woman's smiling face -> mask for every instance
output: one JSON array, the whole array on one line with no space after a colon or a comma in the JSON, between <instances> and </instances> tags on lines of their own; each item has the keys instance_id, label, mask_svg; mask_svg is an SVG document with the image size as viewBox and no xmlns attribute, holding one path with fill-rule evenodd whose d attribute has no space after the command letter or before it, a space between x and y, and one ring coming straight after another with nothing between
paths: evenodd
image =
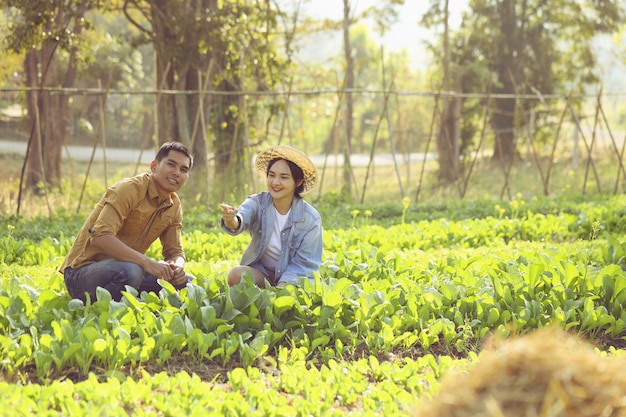
<instances>
[{"instance_id":1,"label":"woman's smiling face","mask_svg":"<svg viewBox=\"0 0 626 417\"><path fill-rule=\"evenodd\" d=\"M274 199L292 199L294 195L297 186L290 170L289 166L285 160L280 159L268 168L266 179L267 188Z\"/></svg>"}]
</instances>

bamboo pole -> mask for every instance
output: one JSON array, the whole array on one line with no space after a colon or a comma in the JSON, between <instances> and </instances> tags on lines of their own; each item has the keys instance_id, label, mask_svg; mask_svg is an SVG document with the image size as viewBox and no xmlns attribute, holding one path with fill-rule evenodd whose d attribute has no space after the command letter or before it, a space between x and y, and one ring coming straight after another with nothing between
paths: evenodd
<instances>
[{"instance_id":1,"label":"bamboo pole","mask_svg":"<svg viewBox=\"0 0 626 417\"><path fill-rule=\"evenodd\" d=\"M107 166L106 147L107 149L106 140L105 112L104 110L107 98L105 95L105 97L99 96L98 100L99 104L99 115L100 121L99 123L100 133L102 140L102 148L103 156L104 172L105 188L108 188L108 179ZM102 89L102 84L100 79L98 79L98 87Z\"/></svg>"},{"instance_id":2,"label":"bamboo pole","mask_svg":"<svg viewBox=\"0 0 626 417\"><path fill-rule=\"evenodd\" d=\"M395 170L399 185L402 198L406 196L397 160L396 158L395 141L392 122L389 113L389 107L387 102L385 106L386 107L385 112L390 144L390 148ZM395 73L393 73L393 67L392 69L392 78L390 86L390 91L392 88L395 84ZM383 69L384 67L384 59L383 61Z\"/></svg>"},{"instance_id":3,"label":"bamboo pole","mask_svg":"<svg viewBox=\"0 0 626 417\"><path fill-rule=\"evenodd\" d=\"M341 108L342 99L342 95L338 93L338 102L335 111L333 121L329 135L329 140L333 143L337 142L334 138L334 136L338 121ZM322 174L319 181L319 191L321 196L322 192L322 188L324 180L326 170L328 163L328 158L330 150L328 146L325 146L325 156L322 170ZM346 77L345 75L342 86L345 87ZM337 157L335 154L336 159L337 161ZM338 164L335 164L336 167Z\"/></svg>"},{"instance_id":4,"label":"bamboo pole","mask_svg":"<svg viewBox=\"0 0 626 417\"><path fill-rule=\"evenodd\" d=\"M158 123L158 107L162 94L164 85L167 77L164 76L161 83L158 87L157 94L154 107L155 115L154 121L155 123L155 129L157 129ZM143 152L146 146L146 142L150 139L148 134L144 135L142 143L140 148L136 166L135 169L135 174L137 174L143 156ZM172 63L168 62L165 69L164 74L167 74L169 71L171 64ZM156 73L156 67L155 70Z\"/></svg>"},{"instance_id":5,"label":"bamboo pole","mask_svg":"<svg viewBox=\"0 0 626 417\"><path fill-rule=\"evenodd\" d=\"M39 149L38 156L40 166L43 178L43 187L44 196L49 215L49 218L52 218L52 210L49 198L46 181L46 174L45 165L43 159L42 151L43 147L43 142L41 132L41 124L39 106L39 98L35 102L35 116L36 136L38 143L37 149Z\"/></svg>"},{"instance_id":6,"label":"bamboo pole","mask_svg":"<svg viewBox=\"0 0 626 417\"><path fill-rule=\"evenodd\" d=\"M366 192L367 185L369 177L370 170L373 164L375 157L378 134L381 125L383 120L387 117L387 122L389 125L388 110L389 93L384 96L383 104L383 108L382 113L378 120L374 133L372 144L370 150L370 154L363 185L360 202L363 204ZM397 163L396 166L396 173L398 177L403 197L404 196L404 192L399 174L397 170ZM394 83L393 77L389 86L388 92L389 92L392 87ZM385 68L383 64L383 84L385 81ZM394 163L395 161L395 154L394 156Z\"/></svg>"},{"instance_id":7,"label":"bamboo pole","mask_svg":"<svg viewBox=\"0 0 626 417\"><path fill-rule=\"evenodd\" d=\"M561 129L564 122L565 117L567 110L567 106L563 108L563 109L557 130L551 152L547 170L544 182L544 195L549 195L549 184L551 177L552 170L554 166L554 161L556 153L558 140L559 140ZM533 142L533 151L535 155L536 160L538 165L539 163L538 153Z\"/></svg>"},{"instance_id":8,"label":"bamboo pole","mask_svg":"<svg viewBox=\"0 0 626 417\"><path fill-rule=\"evenodd\" d=\"M103 131L102 125L104 124L104 120L100 117L96 131L92 148L92 151L83 183L80 194L78 203L76 209L76 215L80 212L81 207L83 198L90 172L93 162L98 143L100 139L100 136ZM107 81L107 85L104 93L106 98L108 95L111 83L112 75L112 66L109 72L109 77Z\"/></svg>"},{"instance_id":9,"label":"bamboo pole","mask_svg":"<svg viewBox=\"0 0 626 417\"><path fill-rule=\"evenodd\" d=\"M422 164L415 195L415 202L419 201L419 198L424 178L426 164L427 162L427 157L433 137L434 128L436 121L436 116L438 112L439 102L439 95L435 95L435 105L433 109L429 131L428 138L425 149Z\"/></svg>"},{"instance_id":10,"label":"bamboo pole","mask_svg":"<svg viewBox=\"0 0 626 417\"><path fill-rule=\"evenodd\" d=\"M618 159L618 166L614 190L614 194L617 194L619 183L620 175L620 171L626 180L626 170L622 160L624 149L623 145L621 150L619 150L606 116L601 102L601 97L600 93L597 97L598 108L609 135L613 149Z\"/></svg>"},{"instance_id":11,"label":"bamboo pole","mask_svg":"<svg viewBox=\"0 0 626 417\"><path fill-rule=\"evenodd\" d=\"M484 103L483 119L480 140L471 163L467 174L464 179L463 184L461 188L461 198L464 198L465 195L469 186L469 181L473 173L474 168L480 155L480 151L485 143L486 133L488 122L489 111L488 98Z\"/></svg>"},{"instance_id":12,"label":"bamboo pole","mask_svg":"<svg viewBox=\"0 0 626 417\"><path fill-rule=\"evenodd\" d=\"M572 105L568 99L567 103L577 128L577 130L581 136L589 157L588 162L586 169L582 192L584 196L586 192L586 186L588 177L588 173L590 166L593 171L598 187L599 192L601 192L600 182L596 168L591 154L592 150L588 144L586 138L582 129L578 115Z\"/></svg>"}]
</instances>

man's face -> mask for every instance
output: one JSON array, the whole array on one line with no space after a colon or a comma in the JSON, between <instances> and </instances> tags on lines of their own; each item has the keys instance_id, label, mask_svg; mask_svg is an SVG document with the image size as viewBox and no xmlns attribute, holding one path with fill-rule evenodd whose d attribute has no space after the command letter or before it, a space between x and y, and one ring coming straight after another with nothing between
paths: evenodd
<instances>
[{"instance_id":1,"label":"man's face","mask_svg":"<svg viewBox=\"0 0 626 417\"><path fill-rule=\"evenodd\" d=\"M154 181L160 194L169 194L178 190L185 184L189 176L190 166L190 159L183 153L171 150L161 161L152 161L151 166Z\"/></svg>"}]
</instances>

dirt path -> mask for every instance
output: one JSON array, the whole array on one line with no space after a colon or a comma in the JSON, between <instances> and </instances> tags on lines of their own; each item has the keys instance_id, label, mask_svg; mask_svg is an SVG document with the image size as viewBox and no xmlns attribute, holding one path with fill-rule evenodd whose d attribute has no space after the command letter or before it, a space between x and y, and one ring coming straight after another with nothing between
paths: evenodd
<instances>
[{"instance_id":1,"label":"dirt path","mask_svg":"<svg viewBox=\"0 0 626 417\"><path fill-rule=\"evenodd\" d=\"M141 152L136 149L106 148L106 154L102 148L97 148L94 155L94 161L103 161L105 157L107 161L113 162L130 163L136 163L141 156L140 164L149 164L154 155L151 150ZM91 147L83 146L74 146L72 145L63 150L63 158L78 161L89 161L93 151ZM6 141L0 140L0 153L5 154L13 154L25 157L27 144L23 142ZM325 155L314 155L310 157L318 169L325 165L330 166L343 165L343 155L329 155L327 159ZM400 154L396 155L396 161L400 166L408 162L415 163L423 162L424 157L424 153L412 153L409 155ZM374 161L375 166L390 166L394 164L394 160L392 154L376 154ZM352 166L357 167L367 166L369 162L369 155L363 154L353 154L351 157ZM434 160L435 154L427 154L427 160Z\"/></svg>"}]
</instances>

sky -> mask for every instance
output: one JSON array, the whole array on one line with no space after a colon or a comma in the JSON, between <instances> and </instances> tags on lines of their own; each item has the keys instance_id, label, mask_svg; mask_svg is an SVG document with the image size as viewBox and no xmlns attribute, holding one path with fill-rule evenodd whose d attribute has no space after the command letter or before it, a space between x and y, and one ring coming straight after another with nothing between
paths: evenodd
<instances>
[{"instance_id":1,"label":"sky","mask_svg":"<svg viewBox=\"0 0 626 417\"><path fill-rule=\"evenodd\" d=\"M417 68L428 64L423 58L425 51L422 43L433 33L417 25L424 13L429 9L430 0L405 0L405 4L399 9L398 20L386 34L382 40L385 50L390 52L406 49L410 55L413 67ZM325 17L340 21L343 15L343 0L312 0L301 5L301 13L318 17ZM450 23L453 28L459 25L461 12L467 8L468 0L449 0L449 4L451 15ZM380 0L351 0L351 6L354 13L358 13L367 7L377 4ZM311 51L311 46L306 48L307 53L318 52L317 58L323 58L319 55L325 51ZM372 31L372 37L376 39L377 34Z\"/></svg>"}]
</instances>

